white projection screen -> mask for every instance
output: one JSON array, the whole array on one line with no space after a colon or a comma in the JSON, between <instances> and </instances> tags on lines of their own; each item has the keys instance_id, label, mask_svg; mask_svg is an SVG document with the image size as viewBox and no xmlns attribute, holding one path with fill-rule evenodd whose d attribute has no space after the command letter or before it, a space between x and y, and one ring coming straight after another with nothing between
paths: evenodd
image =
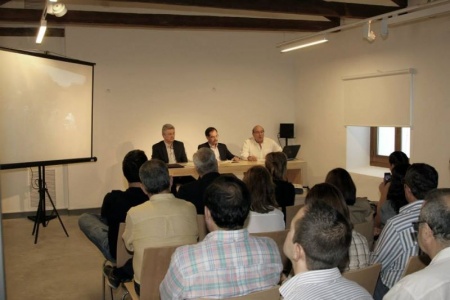
<instances>
[{"instance_id":1,"label":"white projection screen","mask_svg":"<svg viewBox=\"0 0 450 300\"><path fill-rule=\"evenodd\" d=\"M53 56L10 49L0 48L0 169L7 169L73 163L97 160L93 156L93 89L94 63L86 62Z\"/></svg>"}]
</instances>

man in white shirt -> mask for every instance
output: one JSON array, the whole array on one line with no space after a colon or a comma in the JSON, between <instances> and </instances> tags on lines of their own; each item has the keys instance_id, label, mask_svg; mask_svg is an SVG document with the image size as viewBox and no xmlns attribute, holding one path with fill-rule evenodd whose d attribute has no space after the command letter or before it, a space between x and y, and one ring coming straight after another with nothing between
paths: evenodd
<instances>
[{"instance_id":1,"label":"man in white shirt","mask_svg":"<svg viewBox=\"0 0 450 300\"><path fill-rule=\"evenodd\" d=\"M429 255L432 260L429 266L404 278L398 282L393 287L383 299L448 299L450 292L450 278L448 271L450 268L450 188L444 189L436 189L427 194L423 208L421 210L419 221L414 224L418 227L418 240L420 248Z\"/></svg>"},{"instance_id":2,"label":"man in white shirt","mask_svg":"<svg viewBox=\"0 0 450 300\"><path fill-rule=\"evenodd\" d=\"M305 206L298 212L292 221L283 249L287 257L291 260L295 276L283 284L279 290L285 300L322 299L357 299L364 300L372 299L371 295L363 288L356 283L343 277L338 267L342 261L347 257L352 237L352 227L348 220L335 209L325 203L317 202Z\"/></svg>"},{"instance_id":3,"label":"man in white shirt","mask_svg":"<svg viewBox=\"0 0 450 300\"><path fill-rule=\"evenodd\" d=\"M282 148L273 140L269 138L264 138L264 129L261 125L257 125L253 128L252 133L253 137L246 140L243 145L241 153L241 159L251 161L264 160L267 154L273 152L281 152Z\"/></svg>"}]
</instances>

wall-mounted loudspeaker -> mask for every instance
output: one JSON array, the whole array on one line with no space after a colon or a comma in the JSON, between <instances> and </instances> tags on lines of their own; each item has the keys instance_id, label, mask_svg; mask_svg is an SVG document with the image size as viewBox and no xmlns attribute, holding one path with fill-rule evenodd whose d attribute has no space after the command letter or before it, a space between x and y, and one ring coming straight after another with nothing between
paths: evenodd
<instances>
[{"instance_id":1,"label":"wall-mounted loudspeaker","mask_svg":"<svg viewBox=\"0 0 450 300\"><path fill-rule=\"evenodd\" d=\"M292 123L282 123L280 124L280 128L279 135L280 133L280 138L294 138L294 124Z\"/></svg>"}]
</instances>

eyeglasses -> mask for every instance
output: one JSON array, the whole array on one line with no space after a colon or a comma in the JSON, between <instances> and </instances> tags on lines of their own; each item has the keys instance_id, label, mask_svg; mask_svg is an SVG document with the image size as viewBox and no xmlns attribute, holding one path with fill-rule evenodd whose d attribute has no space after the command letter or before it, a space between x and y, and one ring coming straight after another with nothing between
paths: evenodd
<instances>
[{"instance_id":1,"label":"eyeglasses","mask_svg":"<svg viewBox=\"0 0 450 300\"><path fill-rule=\"evenodd\" d=\"M418 232L419 229L419 225L422 223L426 223L426 221L422 220L420 220L416 222L412 222L413 228L415 232Z\"/></svg>"}]
</instances>

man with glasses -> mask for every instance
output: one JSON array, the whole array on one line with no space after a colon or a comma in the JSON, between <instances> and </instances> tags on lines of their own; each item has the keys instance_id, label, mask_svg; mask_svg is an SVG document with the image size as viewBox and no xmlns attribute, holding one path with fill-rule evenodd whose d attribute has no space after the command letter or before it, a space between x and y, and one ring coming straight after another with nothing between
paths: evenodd
<instances>
[{"instance_id":1,"label":"man with glasses","mask_svg":"<svg viewBox=\"0 0 450 300\"><path fill-rule=\"evenodd\" d=\"M438 184L438 173L432 166L422 163L415 163L410 166L407 171L404 180L404 186L405 194L408 204L400 208L399 214L388 220L381 233L375 248L371 255L371 263L381 263L382 269L377 284L374 295L375 300L382 299L384 295L388 292L401 277L405 268L409 257L418 254L418 246L417 241L414 237L414 229L412 223L418 221L420 210L424 202L425 195L430 191L436 188Z\"/></svg>"},{"instance_id":2,"label":"man with glasses","mask_svg":"<svg viewBox=\"0 0 450 300\"><path fill-rule=\"evenodd\" d=\"M414 223L418 230L418 242L420 247L432 260L429 266L402 279L391 289L384 299L448 299L450 292L450 278L448 271L450 268L450 188L444 189L436 189L427 194L424 205L420 213L419 221Z\"/></svg>"},{"instance_id":3,"label":"man with glasses","mask_svg":"<svg viewBox=\"0 0 450 300\"><path fill-rule=\"evenodd\" d=\"M257 125L253 128L252 133L253 137L250 138L245 141L241 153L241 159L251 161L264 160L267 154L273 152L281 152L282 148L273 140L269 138L264 138L264 129L261 125Z\"/></svg>"}]
</instances>

